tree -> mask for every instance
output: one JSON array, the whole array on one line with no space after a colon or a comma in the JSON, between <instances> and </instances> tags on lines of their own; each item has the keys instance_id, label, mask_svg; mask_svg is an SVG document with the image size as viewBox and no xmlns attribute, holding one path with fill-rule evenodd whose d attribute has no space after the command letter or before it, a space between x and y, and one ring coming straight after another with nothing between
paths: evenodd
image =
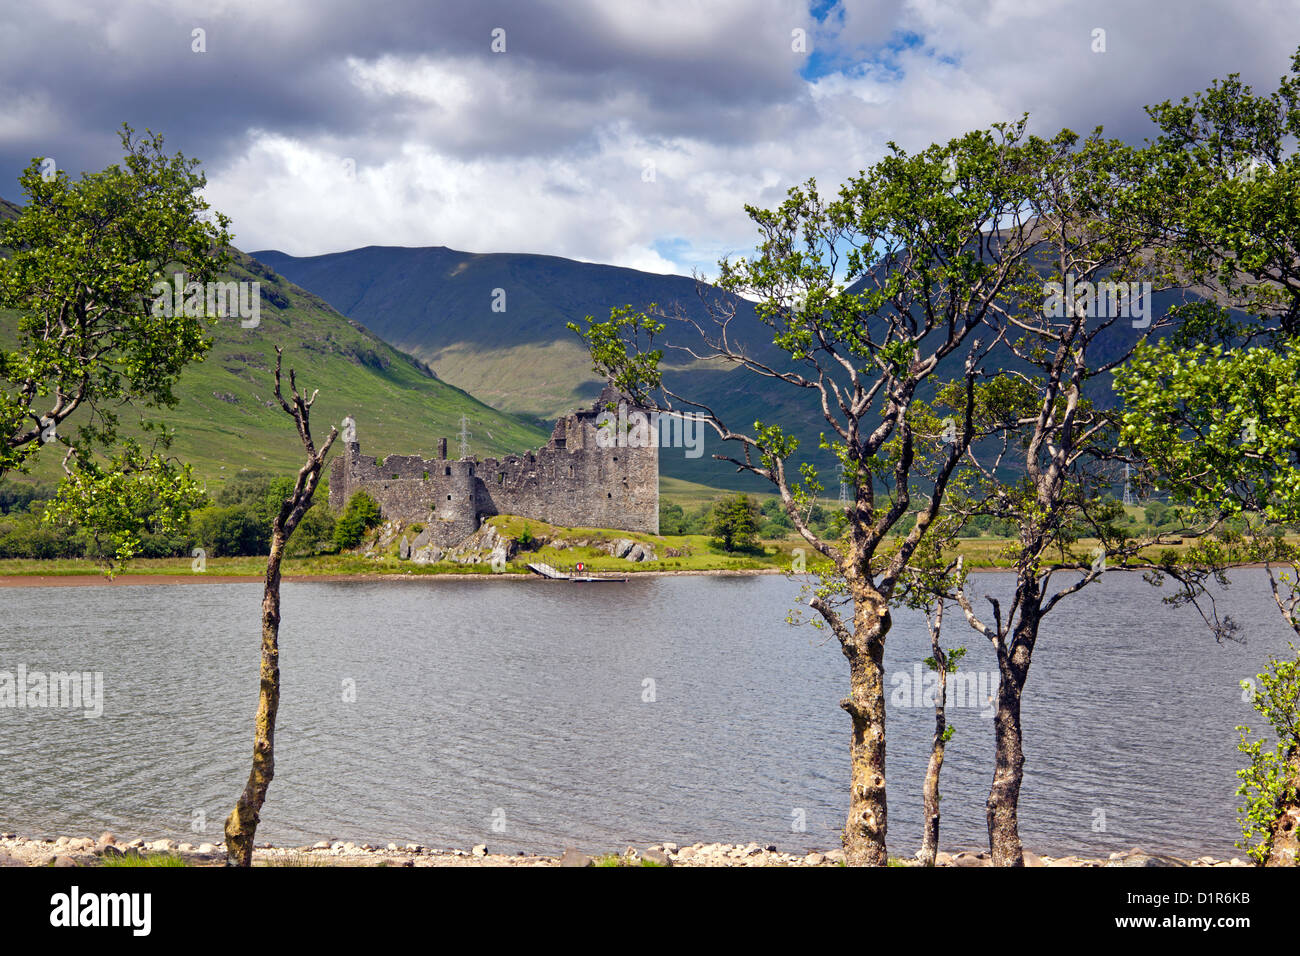
<instances>
[{"instance_id":1,"label":"tree","mask_svg":"<svg viewBox=\"0 0 1300 956\"><path fill-rule=\"evenodd\" d=\"M280 696L279 645L281 564L287 542L309 508L329 451L338 434L334 426L319 451L315 447L310 428L310 410L317 393L306 399L297 389L294 372L290 370L291 403L283 397L281 389L281 350L278 346L274 394L284 411L292 417L307 456L290 493L283 500L273 521L262 605L260 688L255 724L254 751L249 779L225 824L227 866L251 866L255 834L268 789L274 774L274 736Z\"/></svg>"},{"instance_id":2,"label":"tree","mask_svg":"<svg viewBox=\"0 0 1300 956\"><path fill-rule=\"evenodd\" d=\"M747 494L741 493L720 500L714 507L711 519L711 532L727 552L748 550L754 546L758 529L758 510Z\"/></svg>"},{"instance_id":3,"label":"tree","mask_svg":"<svg viewBox=\"0 0 1300 956\"><path fill-rule=\"evenodd\" d=\"M136 139L128 126L121 134L125 163L72 181L62 169L51 175L40 160L33 160L19 179L27 200L17 217L0 225L0 243L9 253L0 263L0 306L19 312L16 346L0 353L0 475L23 467L40 446L57 440L84 453L91 443L108 444L114 440L121 406L169 407L176 403L172 388L183 369L207 350L202 317L154 310L154 284L178 268L189 281L203 283L216 276L228 260L228 218L219 213L207 222L208 205L199 195L206 182L195 160L163 154L161 135ZM59 427L78 410L84 412L77 441L58 434Z\"/></svg>"},{"instance_id":4,"label":"tree","mask_svg":"<svg viewBox=\"0 0 1300 956\"><path fill-rule=\"evenodd\" d=\"M1118 411L1096 401L1109 375L1131 355L1145 336L1158 334L1174 324L1169 316L1153 316L1152 294L1176 282L1168 263L1148 256L1162 193L1155 183L1153 152L1103 138L1100 129L1083 140L1066 130L1046 145L1049 153L1035 170L1039 182L1028 205L1040 237L1036 275L1007 293L992 312L1006 332L1012 361L986 392L988 405L979 416L1003 424L1000 439L969 448L951 509L965 521L984 515L1013 523L1016 541L1005 551L1016 576L1009 606L988 597L991 614L978 613L962 582L952 594L971 627L989 640L998 658L999 678L994 720L995 768L985 809L994 866L1023 866L1017 814L1025 764L1021 704L1043 620L1065 600L1100 579L1106 569L1152 567L1142 552L1169 539L1157 532L1134 535L1111 492L1127 459L1119 447ZM1089 551L1078 546L1085 537L1096 541ZM1149 474L1138 473L1138 483L1149 482Z\"/></svg>"},{"instance_id":5,"label":"tree","mask_svg":"<svg viewBox=\"0 0 1300 956\"><path fill-rule=\"evenodd\" d=\"M1173 502L1215 511L1245 525L1246 534L1205 543L1181 562L1185 601L1213 601L1202 584L1211 578L1225 585L1224 568L1247 560L1265 564L1273 599L1286 625L1300 637L1300 552L1277 534L1279 527L1300 519L1300 240L1300 161L1293 144L1300 131L1300 51L1275 92L1259 96L1235 75L1178 104L1164 103L1148 110L1158 125L1166 206L1162 241L1190 279L1208 289L1211 297L1187 313L1188 330L1169 341L1145 346L1116 377L1116 388L1126 404L1122 438L1148 463ZM1277 749L1269 755L1243 737L1242 748L1252 763L1242 774L1243 828L1247 841L1262 834L1251 855L1270 865L1296 865L1300 841L1300 751L1295 734L1300 707L1295 691L1295 662L1273 660L1270 674L1258 675L1266 691L1254 701L1278 734ZM1236 633L1236 623L1201 610L1218 635Z\"/></svg>"},{"instance_id":6,"label":"tree","mask_svg":"<svg viewBox=\"0 0 1300 956\"><path fill-rule=\"evenodd\" d=\"M335 546L341 550L345 550L357 547L366 531L378 524L381 518L380 506L366 491L360 490L353 494L335 523L333 538Z\"/></svg>"},{"instance_id":7,"label":"tree","mask_svg":"<svg viewBox=\"0 0 1300 956\"><path fill-rule=\"evenodd\" d=\"M941 528L937 528L936 533L926 539L909 570L899 594L899 602L924 613L931 642L931 655L925 661L926 666L938 676L935 691L935 725L923 789L923 839L917 858L923 866L934 867L938 853L941 815L940 804L940 779L947 746L956 729L946 722L948 676L957 669L966 652L965 647L943 649L941 643L944 613L950 593L961 576L963 563L961 558L945 563L941 548L946 542Z\"/></svg>"},{"instance_id":8,"label":"tree","mask_svg":"<svg viewBox=\"0 0 1300 956\"><path fill-rule=\"evenodd\" d=\"M766 364L745 349L734 300L712 301L702 288L710 320L697 321L678 311L614 309L606 322L589 321L584 333L596 369L644 408L695 411L735 453L716 457L771 482L799 536L834 565L835 580L825 579L809 605L836 637L849 665L849 690L841 705L851 720L849 813L843 837L849 863L886 866L887 805L883 649L891 623L889 601L913 552L940 510L948 480L971 437L967 413L956 415L951 442L915 430L908 413L920 388L941 364L956 367L972 395L981 363L1000 335L976 336L995 301L1030 269L1029 254L1038 240L1024 212L1040 183L1034 173L1046 146L1025 138L1023 121L993 126L911 156L892 143L886 158L845 184L833 200L821 197L814 182L793 189L777 210L746 207L762 238L755 258L720 262L720 288L756 301L756 314L769 332L781 363ZM821 441L838 457L853 494L834 537L818 535L808 513L822 488L814 465L794 460L799 444L776 423L755 422L748 428L724 421L713 409L674 390L659 373L665 347L696 359L709 358L810 397L829 428ZM912 469L919 444L942 444L941 466L922 484ZM669 321L686 337L684 343L655 344ZM914 509L916 522L896 546L891 532Z\"/></svg>"},{"instance_id":9,"label":"tree","mask_svg":"<svg viewBox=\"0 0 1300 956\"><path fill-rule=\"evenodd\" d=\"M175 268L201 284L216 275L228 260L228 219L218 212L210 221L200 192L206 183L196 160L163 154L161 136L136 137L125 125L121 134L125 162L76 180L35 158L19 178L26 200L16 218L0 224L0 307L18 312L13 346L0 351L0 479L10 470L25 471L31 458L45 444L62 444L67 482L48 514L49 520L89 528L110 573L138 549L142 533L174 530L201 495L190 471L162 454L170 438L157 422L141 420L142 429L157 432L151 451L131 440L101 465L93 452L115 443L122 407L170 407L177 401L172 388L183 369L207 350L202 315L166 314L153 308L154 284ZM80 412L75 438L59 432L65 421Z\"/></svg>"},{"instance_id":10,"label":"tree","mask_svg":"<svg viewBox=\"0 0 1300 956\"><path fill-rule=\"evenodd\" d=\"M148 535L178 536L187 530L192 510L200 506L208 497L188 465L178 466L155 454L146 454L138 443L128 438L120 452L110 457L105 468L91 458L70 471L42 515L44 523L85 529L92 542L91 554L104 565L109 577L142 548L142 538Z\"/></svg>"},{"instance_id":11,"label":"tree","mask_svg":"<svg viewBox=\"0 0 1300 956\"><path fill-rule=\"evenodd\" d=\"M1257 863L1270 866L1300 866L1300 703L1300 648L1291 642L1292 660L1270 659L1271 672L1257 675L1261 689L1251 695L1253 707L1269 722L1275 737L1274 749L1266 750L1262 739L1251 739L1251 729L1246 725L1237 728L1241 735L1239 749L1249 760L1248 767L1237 772L1242 781L1237 793L1244 801L1241 811L1241 824L1246 847ZM1252 682L1243 680L1243 689L1253 691ZM1293 601L1292 620L1297 622Z\"/></svg>"}]
</instances>

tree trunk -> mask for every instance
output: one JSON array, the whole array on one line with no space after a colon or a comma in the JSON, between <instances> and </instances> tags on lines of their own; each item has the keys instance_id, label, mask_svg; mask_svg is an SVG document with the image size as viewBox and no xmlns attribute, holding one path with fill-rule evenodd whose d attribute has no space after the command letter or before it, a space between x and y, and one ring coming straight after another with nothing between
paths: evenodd
<instances>
[{"instance_id":1,"label":"tree trunk","mask_svg":"<svg viewBox=\"0 0 1300 956\"><path fill-rule=\"evenodd\" d=\"M842 647L850 665L850 694L840 703L852 720L850 806L843 839L847 862L855 866L885 866L888 862L886 843L887 829L885 711L885 685L883 665L884 640L891 622L887 602L867 584L855 576L849 580L854 599L854 629L851 640Z\"/></svg>"},{"instance_id":2,"label":"tree trunk","mask_svg":"<svg viewBox=\"0 0 1300 956\"><path fill-rule=\"evenodd\" d=\"M986 815L993 865L1017 867L1025 865L1018 830L1018 802L1023 774L1023 758L1020 704L1023 687L1009 661L999 659L1000 675L995 716L995 771L986 806Z\"/></svg>"},{"instance_id":3,"label":"tree trunk","mask_svg":"<svg viewBox=\"0 0 1300 956\"><path fill-rule=\"evenodd\" d=\"M278 528L273 533L265 580L262 614L261 668L259 700L255 725L255 737L252 767L247 783L225 824L226 866L251 866L256 830L268 789L274 775L274 736L280 693L278 634L280 619L280 581L284 539Z\"/></svg>"},{"instance_id":4,"label":"tree trunk","mask_svg":"<svg viewBox=\"0 0 1300 956\"><path fill-rule=\"evenodd\" d=\"M939 784L946 746L946 705L947 666L936 636L932 646L937 667L938 679L934 736L923 789L923 842L918 858L922 866L933 867L937 857L940 827Z\"/></svg>"},{"instance_id":5,"label":"tree trunk","mask_svg":"<svg viewBox=\"0 0 1300 956\"><path fill-rule=\"evenodd\" d=\"M1270 852L1265 864L1270 867L1283 866L1300 866L1300 748L1293 748L1287 760L1288 776L1287 782L1290 798L1284 800L1280 811L1271 828L1270 841Z\"/></svg>"}]
</instances>

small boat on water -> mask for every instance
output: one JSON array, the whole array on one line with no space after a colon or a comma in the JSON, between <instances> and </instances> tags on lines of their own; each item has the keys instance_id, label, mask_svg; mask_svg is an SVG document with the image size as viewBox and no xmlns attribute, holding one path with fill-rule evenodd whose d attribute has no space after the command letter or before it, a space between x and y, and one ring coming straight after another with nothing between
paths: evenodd
<instances>
[{"instance_id":1,"label":"small boat on water","mask_svg":"<svg viewBox=\"0 0 1300 956\"><path fill-rule=\"evenodd\" d=\"M626 583L627 577L618 577L588 574L581 563L576 564L574 574L567 573L548 564L539 562L526 564L530 571L550 580L565 580L574 583Z\"/></svg>"}]
</instances>

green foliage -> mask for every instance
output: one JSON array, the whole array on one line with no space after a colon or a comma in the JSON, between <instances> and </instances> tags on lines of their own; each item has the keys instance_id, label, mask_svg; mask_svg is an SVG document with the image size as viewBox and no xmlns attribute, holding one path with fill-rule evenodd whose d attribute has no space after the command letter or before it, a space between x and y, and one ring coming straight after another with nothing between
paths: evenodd
<instances>
[{"instance_id":1,"label":"green foliage","mask_svg":"<svg viewBox=\"0 0 1300 956\"><path fill-rule=\"evenodd\" d=\"M261 555L269 553L270 527L249 507L242 505L219 505L202 509L194 514L193 534L209 556L218 557Z\"/></svg>"},{"instance_id":2,"label":"green foliage","mask_svg":"<svg viewBox=\"0 0 1300 956\"><path fill-rule=\"evenodd\" d=\"M1147 459L1158 474L1157 485L1177 501L1220 508L1229 515L1253 510L1278 523L1300 520L1300 448L1294 437L1300 433L1300 339L1279 338L1269 347L1234 349L1203 343L1179 350L1164 342L1139 348L1132 361L1115 373L1115 388L1124 403L1122 439Z\"/></svg>"},{"instance_id":3,"label":"green foliage","mask_svg":"<svg viewBox=\"0 0 1300 956\"><path fill-rule=\"evenodd\" d=\"M9 514L19 512L28 512L34 510L34 506L53 498L57 491L56 487L48 485L13 482L0 478L0 514Z\"/></svg>"},{"instance_id":4,"label":"green foliage","mask_svg":"<svg viewBox=\"0 0 1300 956\"><path fill-rule=\"evenodd\" d=\"M218 213L209 221L201 192L206 183L194 160L163 154L161 135L135 139L131 128L123 126L124 162L73 181L62 169L52 173L35 158L19 178L26 200L16 218L0 223L0 245L9 252L0 262L0 307L18 312L15 345L0 352L0 473L23 468L41 446L52 443L74 445L86 459L94 445L107 446L116 438L119 409L135 405L167 407L177 403L173 388L181 372L210 346L204 335L205 317L155 314L153 285L179 269L189 281L202 283L214 278L227 259L228 218ZM75 439L58 433L61 423L80 408L83 412ZM124 554L130 535L118 537L113 553Z\"/></svg>"},{"instance_id":5,"label":"green foliage","mask_svg":"<svg viewBox=\"0 0 1300 956\"><path fill-rule=\"evenodd\" d=\"M85 553L85 543L76 532L65 528L54 527L40 519L44 504L33 513L14 513L0 517L0 558L25 558L45 560L64 558L83 557Z\"/></svg>"},{"instance_id":6,"label":"green foliage","mask_svg":"<svg viewBox=\"0 0 1300 956\"><path fill-rule=\"evenodd\" d=\"M336 527L336 519L326 500L315 501L305 513L286 546L286 553L291 556L316 555L334 550L334 535Z\"/></svg>"},{"instance_id":7,"label":"green foliage","mask_svg":"<svg viewBox=\"0 0 1300 956\"><path fill-rule=\"evenodd\" d=\"M186 867L191 866L184 857L175 853L154 853L140 854L130 853L125 855L115 856L106 856L100 859L99 866L110 868L159 868Z\"/></svg>"},{"instance_id":8,"label":"green foliage","mask_svg":"<svg viewBox=\"0 0 1300 956\"><path fill-rule=\"evenodd\" d=\"M703 504L688 512L679 504L666 502L661 499L660 508L660 534L672 536L709 533L712 510L711 505Z\"/></svg>"},{"instance_id":9,"label":"green foliage","mask_svg":"<svg viewBox=\"0 0 1300 956\"><path fill-rule=\"evenodd\" d=\"M381 519L380 508L373 498L364 491L358 491L349 500L335 523L333 539L335 546L340 550L352 549L359 545L366 531L378 525Z\"/></svg>"},{"instance_id":10,"label":"green foliage","mask_svg":"<svg viewBox=\"0 0 1300 956\"><path fill-rule=\"evenodd\" d=\"M718 545L728 552L746 551L754 548L758 531L758 509L747 494L740 493L723 499L715 505L711 518L711 532L715 537Z\"/></svg>"},{"instance_id":11,"label":"green foliage","mask_svg":"<svg viewBox=\"0 0 1300 956\"><path fill-rule=\"evenodd\" d=\"M1249 759L1249 766L1236 772L1241 781L1237 794L1244 799L1238 813L1245 843L1238 843L1261 865L1267 860L1272 847L1272 828L1283 808L1300 803L1300 795L1297 791L1300 762L1300 654L1293 643L1290 650L1298 656L1291 660L1270 659L1270 671L1257 676L1259 687L1251 699L1252 706L1271 726L1275 740L1273 749L1265 749L1265 740L1252 738L1249 726L1239 726L1240 740L1237 749ZM1242 680L1243 690L1251 691L1252 681Z\"/></svg>"},{"instance_id":12,"label":"green foliage","mask_svg":"<svg viewBox=\"0 0 1300 956\"><path fill-rule=\"evenodd\" d=\"M73 458L70 470L55 499L46 506L42 519L48 524L83 528L93 543L92 555L104 563L111 574L142 549L142 537L147 534L168 536L181 534L186 529L191 511L207 499L205 491L193 477L190 465L179 465L155 452L146 454L137 442L127 439L121 451L103 463L78 455Z\"/></svg>"}]
</instances>

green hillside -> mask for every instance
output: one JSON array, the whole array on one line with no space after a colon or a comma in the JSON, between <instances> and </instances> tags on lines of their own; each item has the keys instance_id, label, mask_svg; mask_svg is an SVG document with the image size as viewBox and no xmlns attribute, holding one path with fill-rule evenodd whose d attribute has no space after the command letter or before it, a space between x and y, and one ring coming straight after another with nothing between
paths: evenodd
<instances>
[{"instance_id":1,"label":"green hillside","mask_svg":"<svg viewBox=\"0 0 1300 956\"><path fill-rule=\"evenodd\" d=\"M543 255L466 253L444 248L369 247L303 259L272 250L254 255L384 339L428 362L440 378L466 390L497 408L542 422L571 407L591 402L601 389L583 344L565 325L589 315L605 318L613 305L681 307L699 321L709 322L693 278L658 274ZM818 406L805 395L733 369L699 362L685 363L671 350L664 360L676 369L668 380L716 409L727 420L746 430L758 419L789 423L821 468L833 468L832 459L817 452L818 436L825 427ZM662 474L712 486L762 488L764 483L710 457L716 453L738 454L738 448L718 446L708 435L702 457L688 458L678 449L662 449ZM751 354L773 364L788 364L788 357L772 348L771 332L754 319L751 304L714 289L713 294L736 303L740 320L729 332L744 341ZM673 326L664 338L685 345L681 329ZM497 289L505 292L504 311L493 310Z\"/></svg>"},{"instance_id":2,"label":"green hillside","mask_svg":"<svg viewBox=\"0 0 1300 956\"><path fill-rule=\"evenodd\" d=\"M177 434L173 452L214 483L241 470L288 472L300 466L303 453L290 419L275 401L273 391L274 347L283 347L286 368L296 368L299 386L321 392L313 409L314 433L321 438L348 413L354 417L363 451L372 454L436 454L437 438L447 436L453 449L462 414L469 418L471 454L486 455L520 452L544 443L550 434L530 423L490 408L463 391L437 379L424 363L394 348L250 256L236 252L229 279L261 282L260 326L245 330L236 318L217 320L211 327L212 348L203 361L186 369L176 390L181 403L164 415ZM42 480L54 479L60 470L57 454L39 454L31 475ZM0 309L0 339L12 344L16 315ZM13 215L16 207L0 199L0 216Z\"/></svg>"}]
</instances>

